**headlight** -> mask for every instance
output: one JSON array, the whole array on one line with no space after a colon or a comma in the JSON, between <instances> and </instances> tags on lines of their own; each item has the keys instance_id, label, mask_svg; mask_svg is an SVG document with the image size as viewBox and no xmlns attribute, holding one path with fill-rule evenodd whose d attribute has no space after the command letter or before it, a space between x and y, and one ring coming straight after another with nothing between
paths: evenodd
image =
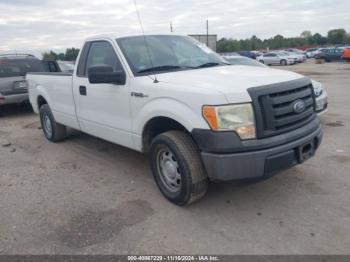
<instances>
[{"instance_id":1,"label":"headlight","mask_svg":"<svg viewBox=\"0 0 350 262\"><path fill-rule=\"evenodd\" d=\"M220 106L203 106L203 115L208 123L212 130L217 131L235 131L239 135L241 139L251 139L256 138L256 134L254 116L252 106L250 103L241 104Z\"/></svg>"},{"instance_id":2,"label":"headlight","mask_svg":"<svg viewBox=\"0 0 350 262\"><path fill-rule=\"evenodd\" d=\"M322 85L321 83L314 80L312 80L313 89L314 91L315 97L317 97L321 95L322 95L323 91Z\"/></svg>"}]
</instances>

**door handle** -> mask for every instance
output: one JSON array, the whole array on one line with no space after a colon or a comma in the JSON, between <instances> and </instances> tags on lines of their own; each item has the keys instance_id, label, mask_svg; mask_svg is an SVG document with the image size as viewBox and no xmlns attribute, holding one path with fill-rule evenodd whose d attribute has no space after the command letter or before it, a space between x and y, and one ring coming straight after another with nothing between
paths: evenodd
<instances>
[{"instance_id":1,"label":"door handle","mask_svg":"<svg viewBox=\"0 0 350 262\"><path fill-rule=\"evenodd\" d=\"M87 95L86 86L79 86L79 91L80 95L86 96Z\"/></svg>"}]
</instances>

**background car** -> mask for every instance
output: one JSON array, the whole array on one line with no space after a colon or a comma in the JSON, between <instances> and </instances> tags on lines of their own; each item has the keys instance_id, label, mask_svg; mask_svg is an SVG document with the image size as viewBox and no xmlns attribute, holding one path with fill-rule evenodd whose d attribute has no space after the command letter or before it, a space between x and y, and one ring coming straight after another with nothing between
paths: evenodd
<instances>
[{"instance_id":1,"label":"background car","mask_svg":"<svg viewBox=\"0 0 350 262\"><path fill-rule=\"evenodd\" d=\"M307 60L306 54L302 52L288 51L286 51L288 54L297 58L297 62L301 63Z\"/></svg>"},{"instance_id":2,"label":"background car","mask_svg":"<svg viewBox=\"0 0 350 262\"><path fill-rule=\"evenodd\" d=\"M318 48L310 48L306 50L305 50L307 58L313 58L314 56L317 52Z\"/></svg>"},{"instance_id":3,"label":"background car","mask_svg":"<svg viewBox=\"0 0 350 262\"><path fill-rule=\"evenodd\" d=\"M248 57L252 59L256 59L257 56L256 53L255 53L251 51L238 51L237 53L242 56Z\"/></svg>"},{"instance_id":4,"label":"background car","mask_svg":"<svg viewBox=\"0 0 350 262\"><path fill-rule=\"evenodd\" d=\"M284 51L278 51L276 52L284 56L287 56L293 59L294 61L294 63L292 64L298 63L300 61L300 57L290 52Z\"/></svg>"},{"instance_id":5,"label":"background car","mask_svg":"<svg viewBox=\"0 0 350 262\"><path fill-rule=\"evenodd\" d=\"M60 69L62 72L73 73L74 69L74 65L75 65L74 61L57 61L58 65L59 65Z\"/></svg>"},{"instance_id":6,"label":"background car","mask_svg":"<svg viewBox=\"0 0 350 262\"><path fill-rule=\"evenodd\" d=\"M267 65L277 65L275 64L284 65L290 65L295 63L293 62L295 62L293 58L282 53L272 52L268 52L270 53L266 53L261 56L257 57L256 60Z\"/></svg>"},{"instance_id":7,"label":"background car","mask_svg":"<svg viewBox=\"0 0 350 262\"><path fill-rule=\"evenodd\" d=\"M319 115L325 113L327 109L328 105L328 96L321 83L315 80L311 79L315 96L316 104L316 111Z\"/></svg>"},{"instance_id":8,"label":"background car","mask_svg":"<svg viewBox=\"0 0 350 262\"><path fill-rule=\"evenodd\" d=\"M350 47L349 47L347 48L346 48L343 50L342 59L348 61L350 61Z\"/></svg>"},{"instance_id":9,"label":"background car","mask_svg":"<svg viewBox=\"0 0 350 262\"><path fill-rule=\"evenodd\" d=\"M325 49L320 50L320 52L315 55L315 59L322 59L327 62L336 61L342 60L343 50L344 49L338 48L329 48Z\"/></svg>"},{"instance_id":10,"label":"background car","mask_svg":"<svg viewBox=\"0 0 350 262\"><path fill-rule=\"evenodd\" d=\"M20 103L24 102L28 100L28 92L27 83L25 77L28 72L43 72L44 70L42 65L39 59L32 55L28 54L7 54L5 55L0 55L0 104L13 104Z\"/></svg>"},{"instance_id":11,"label":"background car","mask_svg":"<svg viewBox=\"0 0 350 262\"><path fill-rule=\"evenodd\" d=\"M289 48L287 49L284 50L288 52L298 53L306 55L305 51L295 48Z\"/></svg>"},{"instance_id":12,"label":"background car","mask_svg":"<svg viewBox=\"0 0 350 262\"><path fill-rule=\"evenodd\" d=\"M45 71L48 72L58 72L69 73L73 73L74 69L74 62L72 61L65 61L47 60L43 60L41 61Z\"/></svg>"},{"instance_id":13,"label":"background car","mask_svg":"<svg viewBox=\"0 0 350 262\"><path fill-rule=\"evenodd\" d=\"M235 65L241 65L252 66L263 67L267 68L267 66L256 60L246 57L238 55L234 56L223 56L230 64Z\"/></svg>"}]
</instances>

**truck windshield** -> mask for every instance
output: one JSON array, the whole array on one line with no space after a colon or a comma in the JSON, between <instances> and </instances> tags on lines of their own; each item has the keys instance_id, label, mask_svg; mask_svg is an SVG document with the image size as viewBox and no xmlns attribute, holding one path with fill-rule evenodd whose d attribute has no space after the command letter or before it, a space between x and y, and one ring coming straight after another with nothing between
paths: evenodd
<instances>
[{"instance_id":1,"label":"truck windshield","mask_svg":"<svg viewBox=\"0 0 350 262\"><path fill-rule=\"evenodd\" d=\"M5 77L11 77L24 76L29 72L37 72L44 71L40 61L35 59L0 59L0 77L4 78Z\"/></svg>"},{"instance_id":2,"label":"truck windshield","mask_svg":"<svg viewBox=\"0 0 350 262\"><path fill-rule=\"evenodd\" d=\"M226 61L213 51L204 45L189 37L183 36L158 35L156 36L140 36L120 38L116 40L121 49L132 70L135 75L140 75L181 70L188 70L206 67L211 67L229 64Z\"/></svg>"}]
</instances>

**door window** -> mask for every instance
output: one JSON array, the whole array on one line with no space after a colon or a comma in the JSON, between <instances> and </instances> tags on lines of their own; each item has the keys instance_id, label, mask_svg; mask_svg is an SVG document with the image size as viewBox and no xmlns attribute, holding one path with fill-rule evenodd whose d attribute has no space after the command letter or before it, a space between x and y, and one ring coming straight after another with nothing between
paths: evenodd
<instances>
[{"instance_id":1,"label":"door window","mask_svg":"<svg viewBox=\"0 0 350 262\"><path fill-rule=\"evenodd\" d=\"M86 64L85 75L86 77L88 68L95 66L110 66L112 67L114 72L118 72L123 71L123 68L111 44L105 41L99 41L97 42L92 42L90 48Z\"/></svg>"}]
</instances>

